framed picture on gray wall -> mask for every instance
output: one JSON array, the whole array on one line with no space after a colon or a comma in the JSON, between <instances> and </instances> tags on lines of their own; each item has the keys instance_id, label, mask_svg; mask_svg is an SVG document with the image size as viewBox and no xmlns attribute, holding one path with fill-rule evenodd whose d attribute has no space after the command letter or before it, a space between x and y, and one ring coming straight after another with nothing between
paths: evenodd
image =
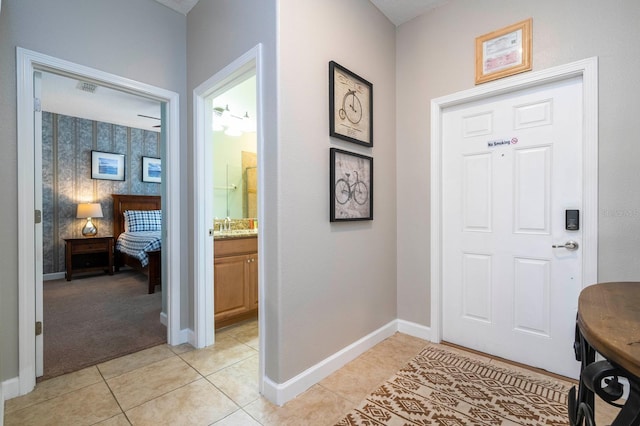
<instances>
[{"instance_id":1,"label":"framed picture on gray wall","mask_svg":"<svg viewBox=\"0 0 640 426\"><path fill-rule=\"evenodd\" d=\"M91 151L91 179L98 179L124 181L125 179L125 155L121 154L97 151Z\"/></svg>"},{"instance_id":2,"label":"framed picture on gray wall","mask_svg":"<svg viewBox=\"0 0 640 426\"><path fill-rule=\"evenodd\" d=\"M333 61L329 65L329 102L330 136L369 147L373 147L373 88L371 83Z\"/></svg>"},{"instance_id":3,"label":"framed picture on gray wall","mask_svg":"<svg viewBox=\"0 0 640 426\"><path fill-rule=\"evenodd\" d=\"M161 183L161 159L152 157L146 157L142 156L142 181L144 182Z\"/></svg>"},{"instance_id":4,"label":"framed picture on gray wall","mask_svg":"<svg viewBox=\"0 0 640 426\"><path fill-rule=\"evenodd\" d=\"M330 222L346 221L373 220L373 158L359 154L338 149L330 148Z\"/></svg>"}]
</instances>

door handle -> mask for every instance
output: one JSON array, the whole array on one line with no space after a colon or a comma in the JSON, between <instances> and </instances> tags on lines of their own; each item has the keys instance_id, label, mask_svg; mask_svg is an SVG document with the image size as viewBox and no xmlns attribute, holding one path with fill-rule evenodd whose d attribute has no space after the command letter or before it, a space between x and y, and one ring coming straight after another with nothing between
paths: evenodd
<instances>
[{"instance_id":1,"label":"door handle","mask_svg":"<svg viewBox=\"0 0 640 426\"><path fill-rule=\"evenodd\" d=\"M552 248L565 248L569 250L577 250L579 246L577 242L573 241L570 240L563 245L552 245Z\"/></svg>"}]
</instances>

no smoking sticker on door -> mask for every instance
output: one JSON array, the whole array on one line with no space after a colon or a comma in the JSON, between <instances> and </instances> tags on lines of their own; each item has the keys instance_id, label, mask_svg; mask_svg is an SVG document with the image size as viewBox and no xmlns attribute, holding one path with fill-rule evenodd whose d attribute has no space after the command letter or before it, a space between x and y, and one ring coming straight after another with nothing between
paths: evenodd
<instances>
[{"instance_id":1,"label":"no smoking sticker on door","mask_svg":"<svg viewBox=\"0 0 640 426\"><path fill-rule=\"evenodd\" d=\"M518 142L518 137L514 137L510 139L504 139L489 141L488 140L487 145L489 148L493 148L506 145L510 145L517 144Z\"/></svg>"}]
</instances>

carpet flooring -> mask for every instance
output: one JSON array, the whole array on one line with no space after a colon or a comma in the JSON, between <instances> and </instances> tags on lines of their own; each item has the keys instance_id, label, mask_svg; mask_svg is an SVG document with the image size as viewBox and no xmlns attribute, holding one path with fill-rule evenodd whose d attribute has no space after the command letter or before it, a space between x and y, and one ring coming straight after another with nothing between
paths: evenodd
<instances>
[{"instance_id":1,"label":"carpet flooring","mask_svg":"<svg viewBox=\"0 0 640 426\"><path fill-rule=\"evenodd\" d=\"M153 294L147 294L147 277L135 271L122 271L112 276L106 275L75 278L71 281L62 280L44 281L43 287L44 374L42 380L71 372L166 342L166 327L159 322L162 302L162 291L157 291Z\"/></svg>"},{"instance_id":2,"label":"carpet flooring","mask_svg":"<svg viewBox=\"0 0 640 426\"><path fill-rule=\"evenodd\" d=\"M341 426L362 425L372 426L377 425L444 425L449 426L476 425L481 426L494 425L568 425L567 406L568 389L565 385L549 380L543 380L484 362L468 358L455 352L433 347L427 347L403 368L367 397L353 410L335 425Z\"/></svg>"}]
</instances>

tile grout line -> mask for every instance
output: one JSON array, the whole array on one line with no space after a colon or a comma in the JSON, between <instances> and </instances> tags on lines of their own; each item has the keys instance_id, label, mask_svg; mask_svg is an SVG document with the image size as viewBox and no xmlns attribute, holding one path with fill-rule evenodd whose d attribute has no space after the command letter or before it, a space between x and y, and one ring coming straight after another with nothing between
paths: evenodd
<instances>
[{"instance_id":1,"label":"tile grout line","mask_svg":"<svg viewBox=\"0 0 640 426\"><path fill-rule=\"evenodd\" d=\"M210 384L236 405L238 409L228 415L230 415L240 410L245 411L246 414L250 416L239 403L209 380L206 376L190 363L181 356L182 354L176 353L172 351L172 357L175 357L179 359L196 372L199 377L191 382L184 384L180 386L130 408L128 410L134 409L161 397L190 385L198 381L203 379ZM258 353L255 349L241 342L234 338L238 344L241 344L255 351L256 353L235 362L208 375L209 376L223 371L254 356ZM111 394L115 400L122 413L130 424L132 424L126 412L113 392L107 381L98 368L98 370L102 379L107 386ZM155 363L151 363L126 372L121 375L128 374L142 368L144 368ZM185 353L189 353L192 351L184 352ZM255 402L255 400L250 402L251 403ZM155 361L158 362L165 360ZM165 358L170 359L171 357Z\"/></svg>"},{"instance_id":2,"label":"tile grout line","mask_svg":"<svg viewBox=\"0 0 640 426\"><path fill-rule=\"evenodd\" d=\"M15 413L34 406L53 400L57 398L68 394L74 392L81 390L94 385L100 383L100 379L96 381L85 385L80 387L65 391L61 393L58 393L53 396L47 397L39 401L36 401L17 409L7 411L6 406L5 407L5 416L10 413ZM47 380L52 380L59 377L63 377L65 375L61 375ZM84 369L94 367L97 369L97 365L86 367ZM25 394L17 398L24 397L30 394ZM41 383L36 383L36 385L44 383L45 381L39 382ZM74 372L64 374L73 374ZM35 387L32 393L36 391Z\"/></svg>"},{"instance_id":3,"label":"tile grout line","mask_svg":"<svg viewBox=\"0 0 640 426\"><path fill-rule=\"evenodd\" d=\"M125 418L129 424L132 424L126 413L123 409L113 390L104 376L97 364L96 366L95 366L103 381L113 398L121 412L125 417ZM108 420L109 419L104 419L100 421ZM110 417L111 418L115 417L118 415ZM101 422L96 422L99 423Z\"/></svg>"},{"instance_id":4,"label":"tile grout line","mask_svg":"<svg viewBox=\"0 0 640 426\"><path fill-rule=\"evenodd\" d=\"M194 380L162 394L148 400L144 401L137 405L130 407L127 411L141 406L147 403L156 399L164 396L172 392L185 387L197 381L202 379L206 379L199 371L189 364L176 354L174 352L175 357L181 360L197 373L200 377ZM126 412L122 407L120 403L114 393L111 387L108 383L106 379L103 378L104 381L119 407L122 412L130 423L131 423ZM120 377L125 374L128 374L140 369L171 358L171 356L162 360L153 362L153 363L142 366L112 378Z\"/></svg>"}]
</instances>

